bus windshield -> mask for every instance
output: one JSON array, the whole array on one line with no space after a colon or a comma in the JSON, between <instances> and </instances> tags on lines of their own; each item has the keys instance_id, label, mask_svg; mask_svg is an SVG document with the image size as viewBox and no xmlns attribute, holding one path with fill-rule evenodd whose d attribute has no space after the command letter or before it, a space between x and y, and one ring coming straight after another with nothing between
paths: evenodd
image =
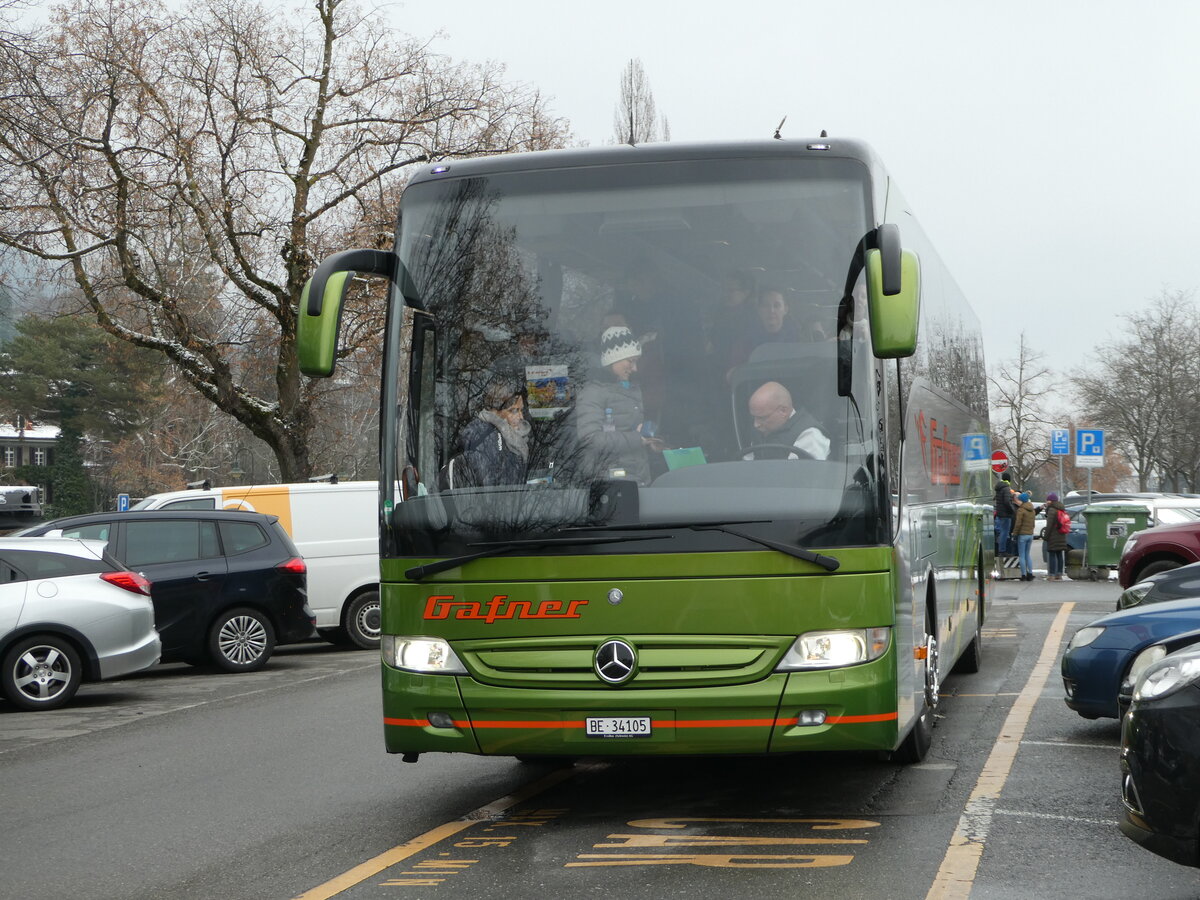
<instances>
[{"instance_id":1,"label":"bus windshield","mask_svg":"<svg viewBox=\"0 0 1200 900\"><path fill-rule=\"evenodd\" d=\"M848 271L859 241L872 225L870 172L856 159L811 158L744 161L732 158L516 171L427 179L409 186L402 201L397 251L407 276L394 294L389 345L411 347L411 357L393 373L403 413L385 439L385 461L406 496L389 510L399 554L413 556L464 554L490 543L528 540L536 553L629 553L620 541L545 541L591 529L638 529L637 553L763 549L751 537L814 547L878 544L889 538L888 490L878 473L881 421L861 283L843 304ZM839 395L839 364L849 374Z\"/></svg>"}]
</instances>

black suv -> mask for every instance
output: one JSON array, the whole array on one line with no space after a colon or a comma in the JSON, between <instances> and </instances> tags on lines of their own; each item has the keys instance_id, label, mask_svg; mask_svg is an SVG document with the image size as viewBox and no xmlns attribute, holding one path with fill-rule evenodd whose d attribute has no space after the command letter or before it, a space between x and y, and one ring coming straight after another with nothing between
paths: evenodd
<instances>
[{"instance_id":1,"label":"black suv","mask_svg":"<svg viewBox=\"0 0 1200 900\"><path fill-rule=\"evenodd\" d=\"M210 662L226 672L252 672L264 667L277 644L303 641L314 635L315 618L306 601L306 565L276 516L248 512L187 510L102 513L62 518L21 531L20 536L59 535L108 541L108 553L152 582L151 596L161 640L163 661Z\"/></svg>"}]
</instances>

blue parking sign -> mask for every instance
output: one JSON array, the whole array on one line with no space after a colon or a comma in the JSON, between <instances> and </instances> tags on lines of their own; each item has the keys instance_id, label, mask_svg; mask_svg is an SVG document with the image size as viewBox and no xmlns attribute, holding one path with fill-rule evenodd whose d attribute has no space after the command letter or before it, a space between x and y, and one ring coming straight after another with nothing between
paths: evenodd
<instances>
[{"instance_id":1,"label":"blue parking sign","mask_svg":"<svg viewBox=\"0 0 1200 900\"><path fill-rule=\"evenodd\" d=\"M130 510L130 495L127 493L119 493L117 496L117 510L122 512Z\"/></svg>"},{"instance_id":2,"label":"blue parking sign","mask_svg":"<svg viewBox=\"0 0 1200 900\"><path fill-rule=\"evenodd\" d=\"M1065 456L1070 454L1070 436L1069 429L1051 429L1051 439L1050 454L1054 456Z\"/></svg>"},{"instance_id":3,"label":"blue parking sign","mask_svg":"<svg viewBox=\"0 0 1200 900\"><path fill-rule=\"evenodd\" d=\"M968 471L978 471L988 469L991 463L990 437L985 433L962 434L962 452L963 470Z\"/></svg>"},{"instance_id":4,"label":"blue parking sign","mask_svg":"<svg viewBox=\"0 0 1200 900\"><path fill-rule=\"evenodd\" d=\"M1102 467L1104 460L1104 429L1076 429L1076 465L1084 467Z\"/></svg>"}]
</instances>

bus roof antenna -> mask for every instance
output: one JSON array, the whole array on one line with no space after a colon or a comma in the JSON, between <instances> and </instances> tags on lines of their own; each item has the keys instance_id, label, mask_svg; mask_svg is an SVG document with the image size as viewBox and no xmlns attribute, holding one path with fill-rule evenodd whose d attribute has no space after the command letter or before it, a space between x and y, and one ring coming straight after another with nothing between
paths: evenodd
<instances>
[{"instance_id":1,"label":"bus roof antenna","mask_svg":"<svg viewBox=\"0 0 1200 900\"><path fill-rule=\"evenodd\" d=\"M786 121L787 116L785 115L775 130L773 135L774 139L782 139L781 131Z\"/></svg>"}]
</instances>

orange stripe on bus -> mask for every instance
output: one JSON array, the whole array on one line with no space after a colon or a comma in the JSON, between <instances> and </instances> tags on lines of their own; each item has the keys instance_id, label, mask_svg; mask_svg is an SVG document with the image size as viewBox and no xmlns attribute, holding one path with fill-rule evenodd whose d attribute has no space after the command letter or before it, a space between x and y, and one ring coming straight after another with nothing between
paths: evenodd
<instances>
[{"instance_id":1,"label":"orange stripe on bus","mask_svg":"<svg viewBox=\"0 0 1200 900\"><path fill-rule=\"evenodd\" d=\"M652 726L658 728L730 728L753 727L788 727L798 725L798 717L783 718L703 720L652 720ZM513 720L480 721L454 720L454 726L458 728L499 729L579 729L585 728L585 722L579 720L535 721ZM876 714L832 716L827 718L825 724L864 724L898 720L898 712ZM429 726L427 719L412 719L384 718L385 725L425 728Z\"/></svg>"},{"instance_id":2,"label":"orange stripe on bus","mask_svg":"<svg viewBox=\"0 0 1200 900\"><path fill-rule=\"evenodd\" d=\"M898 712L887 713L870 715L838 716L831 716L825 721L829 724L854 724L893 721L898 719Z\"/></svg>"}]
</instances>

